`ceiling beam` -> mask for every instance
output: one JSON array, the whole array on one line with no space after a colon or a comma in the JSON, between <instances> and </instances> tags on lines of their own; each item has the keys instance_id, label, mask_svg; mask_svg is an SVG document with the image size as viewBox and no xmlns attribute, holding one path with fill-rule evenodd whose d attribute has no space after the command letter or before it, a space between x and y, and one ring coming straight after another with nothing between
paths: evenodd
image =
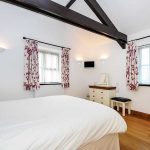
<instances>
[{"instance_id":1,"label":"ceiling beam","mask_svg":"<svg viewBox=\"0 0 150 150\"><path fill-rule=\"evenodd\" d=\"M102 23L108 26L110 26L116 30L115 26L114 25L106 14L100 6L96 0L84 0L86 3L91 9L99 19Z\"/></svg>"},{"instance_id":2,"label":"ceiling beam","mask_svg":"<svg viewBox=\"0 0 150 150\"><path fill-rule=\"evenodd\" d=\"M103 10L100 6L96 0L84 0L86 3L95 14L99 19L101 22L107 26L111 27L113 31L114 30L116 32L118 32L117 28L115 26ZM123 50L125 48L125 44L119 40L117 40L118 44L122 47L123 47Z\"/></svg>"},{"instance_id":3,"label":"ceiling beam","mask_svg":"<svg viewBox=\"0 0 150 150\"><path fill-rule=\"evenodd\" d=\"M70 8L76 0L70 0L66 6L66 8Z\"/></svg>"},{"instance_id":4,"label":"ceiling beam","mask_svg":"<svg viewBox=\"0 0 150 150\"><path fill-rule=\"evenodd\" d=\"M127 43L127 36L121 32L112 30L112 28L108 27L93 20L72 10L68 9L65 7L50 0L0 0L6 2L22 7L48 16L53 17L57 19L67 23L87 30L98 34L103 35L112 39L121 41L124 45Z\"/></svg>"}]
</instances>

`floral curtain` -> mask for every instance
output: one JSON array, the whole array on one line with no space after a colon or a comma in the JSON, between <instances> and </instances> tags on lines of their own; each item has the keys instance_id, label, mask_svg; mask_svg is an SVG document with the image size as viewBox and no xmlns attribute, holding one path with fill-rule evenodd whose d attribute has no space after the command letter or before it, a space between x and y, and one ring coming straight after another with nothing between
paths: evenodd
<instances>
[{"instance_id":1,"label":"floral curtain","mask_svg":"<svg viewBox=\"0 0 150 150\"><path fill-rule=\"evenodd\" d=\"M138 49L135 41L130 42L128 43L128 47L126 59L127 63L126 61L126 72L127 86L129 89L129 90L133 91L137 90L138 86Z\"/></svg>"},{"instance_id":2,"label":"floral curtain","mask_svg":"<svg viewBox=\"0 0 150 150\"><path fill-rule=\"evenodd\" d=\"M26 40L25 48L24 53L24 86L26 90L36 90L40 88L39 77L39 70L38 53L38 42L33 40Z\"/></svg>"},{"instance_id":3,"label":"floral curtain","mask_svg":"<svg viewBox=\"0 0 150 150\"><path fill-rule=\"evenodd\" d=\"M70 49L66 48L62 48L61 63L61 73L62 87L65 88L69 88L70 84L69 79L69 53Z\"/></svg>"}]
</instances>

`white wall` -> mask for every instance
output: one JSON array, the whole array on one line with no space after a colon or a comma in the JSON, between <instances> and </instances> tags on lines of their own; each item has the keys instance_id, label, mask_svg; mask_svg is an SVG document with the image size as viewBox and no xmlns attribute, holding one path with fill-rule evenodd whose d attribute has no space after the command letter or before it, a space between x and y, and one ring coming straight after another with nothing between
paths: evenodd
<instances>
[{"instance_id":1,"label":"white wall","mask_svg":"<svg viewBox=\"0 0 150 150\"><path fill-rule=\"evenodd\" d=\"M70 63L70 69L71 87L65 93L68 94L80 97L85 97L88 93L88 84L95 82L95 80L99 78L99 67L93 69L85 70L82 65L78 65L76 58L81 57L85 60L93 60L98 58L95 54L95 50L100 44L105 43L109 40L100 36L78 28L61 22L51 18L29 11L0 1L0 21L1 19L0 28L0 45L6 47L7 49L4 53L0 53L0 100L5 100L25 98L33 97L34 96L33 92L28 92L23 89L23 75L24 53L24 41L22 38L23 36L55 44L62 45L67 47L71 47L70 56L71 54ZM64 91L60 86L41 86L41 88L35 95L36 97L43 96L60 94L64 94ZM99 53L99 50L96 52ZM98 63L99 66L99 60Z\"/></svg>"},{"instance_id":2,"label":"white wall","mask_svg":"<svg viewBox=\"0 0 150 150\"><path fill-rule=\"evenodd\" d=\"M71 87L65 91L59 86L42 86L40 90L35 93L36 97L43 96L59 94L66 94L81 97L85 97L88 93L88 84L98 83L100 77L100 73L105 72L109 73L111 78L111 85L117 85L118 89L117 95L128 97L133 99L132 109L147 113L150 113L150 100L149 87L140 87L138 92L132 92L128 91L126 87L125 72L126 54L126 50L122 50L116 42L103 37L70 25L61 22L56 20L33 12L2 2L0 2L0 45L4 46L8 49L4 53L0 53L0 100L18 99L23 98L33 97L33 93L31 92L24 91L23 86L23 60L24 42L22 38L24 36L51 43L71 47L70 55L70 73ZM90 60L95 60L97 66L93 69L84 69L82 64L78 64L77 59ZM146 34L150 34L150 31L143 32L130 36L130 38L140 37ZM108 56L107 60L104 65L100 61L101 56Z\"/></svg>"},{"instance_id":3,"label":"white wall","mask_svg":"<svg viewBox=\"0 0 150 150\"><path fill-rule=\"evenodd\" d=\"M65 93L70 95L77 96L85 98L88 93L88 88L89 84L93 84L98 82L100 79L100 68L101 70L100 63L100 58L101 54L103 51L99 49L100 45L104 44L105 43L111 42L111 40L109 40L99 35L91 33L81 29L67 25L67 42L68 40L71 48L72 48L71 53L70 71L71 87L65 91ZM95 61L95 68L87 69L86 70L83 66L83 62L82 64L78 64L77 60L81 60L80 59L84 61L93 60Z\"/></svg>"},{"instance_id":4,"label":"white wall","mask_svg":"<svg viewBox=\"0 0 150 150\"><path fill-rule=\"evenodd\" d=\"M31 92L24 91L23 86L23 74L24 54L24 43L23 36L33 38L47 42L48 42L60 45L64 45L68 46L64 43L65 36L64 23L62 23L53 19L38 14L6 3L0 2L0 45L6 47L7 49L4 53L0 53L0 100L17 99L24 98L33 97L33 93ZM59 86L42 86L40 91L35 95L38 96L43 96L57 94L63 94L64 90Z\"/></svg>"},{"instance_id":5,"label":"white wall","mask_svg":"<svg viewBox=\"0 0 150 150\"><path fill-rule=\"evenodd\" d=\"M126 50L121 49L117 42L111 40L105 39L104 39L98 35L76 28L69 27L67 28L68 32L68 37L69 39L71 35L71 40L69 43L72 45L73 49L71 52L71 88L66 91L66 93L72 95L76 96L85 97L88 92L88 86L89 84L98 83L100 75L100 73L109 73L110 77L110 81L111 85L116 86L117 86L117 96L121 96L129 98L133 99L132 100L132 109L135 110L142 112L149 113L150 115L150 87L139 87L138 91L134 92L129 91L127 87L126 86ZM83 68L83 65L79 65L74 59L77 58L83 58L83 60L95 60L96 64L96 68L94 69L87 69L87 70ZM150 30L146 30L129 36L129 40L132 39L139 38L145 36L150 35ZM137 42L138 46L150 43L150 38L149 38ZM108 57L108 58L104 64L100 61L101 56L102 57Z\"/></svg>"},{"instance_id":6,"label":"white wall","mask_svg":"<svg viewBox=\"0 0 150 150\"><path fill-rule=\"evenodd\" d=\"M129 91L126 86L126 68L125 70L126 64L126 50L122 50L118 45L117 43L113 42L111 44L107 44L103 46L101 46L100 50L105 50L105 53L107 53L109 57L105 63L101 67L101 72L105 72L109 73L111 77L111 81L112 85L117 85L118 92L117 93L118 96L122 96L127 97L132 99L132 109L135 110L143 112L148 113L150 114L150 87L144 87L140 86L138 90L139 91L133 92ZM150 30L146 30L129 36L129 40L142 37L145 36L150 35ZM137 41L137 44L138 46L146 44L150 44L150 38L148 38L143 40Z\"/></svg>"}]
</instances>

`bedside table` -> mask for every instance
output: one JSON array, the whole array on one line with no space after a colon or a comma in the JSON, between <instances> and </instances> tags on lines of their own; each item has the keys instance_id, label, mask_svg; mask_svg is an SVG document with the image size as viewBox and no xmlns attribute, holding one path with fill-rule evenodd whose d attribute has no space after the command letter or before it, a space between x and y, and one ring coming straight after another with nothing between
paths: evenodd
<instances>
[{"instance_id":1,"label":"bedside table","mask_svg":"<svg viewBox=\"0 0 150 150\"><path fill-rule=\"evenodd\" d=\"M111 98L114 97L115 97L116 93L116 87L108 86L102 86L90 85L89 87L89 91L90 99L91 101L103 104L110 107L111 105L110 106L111 102Z\"/></svg>"}]
</instances>

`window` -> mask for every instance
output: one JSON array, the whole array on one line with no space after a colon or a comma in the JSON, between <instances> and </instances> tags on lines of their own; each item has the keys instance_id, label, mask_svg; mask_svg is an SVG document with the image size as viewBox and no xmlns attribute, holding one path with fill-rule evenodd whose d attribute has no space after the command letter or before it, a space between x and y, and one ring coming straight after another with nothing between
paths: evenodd
<instances>
[{"instance_id":1,"label":"window","mask_svg":"<svg viewBox=\"0 0 150 150\"><path fill-rule=\"evenodd\" d=\"M40 84L57 84L61 82L61 76L60 59L60 53L58 52L48 50L50 51L44 51L40 50L39 55L39 70L40 80Z\"/></svg>"},{"instance_id":2,"label":"window","mask_svg":"<svg viewBox=\"0 0 150 150\"><path fill-rule=\"evenodd\" d=\"M139 83L143 85L150 85L150 45L145 46L139 47Z\"/></svg>"}]
</instances>

